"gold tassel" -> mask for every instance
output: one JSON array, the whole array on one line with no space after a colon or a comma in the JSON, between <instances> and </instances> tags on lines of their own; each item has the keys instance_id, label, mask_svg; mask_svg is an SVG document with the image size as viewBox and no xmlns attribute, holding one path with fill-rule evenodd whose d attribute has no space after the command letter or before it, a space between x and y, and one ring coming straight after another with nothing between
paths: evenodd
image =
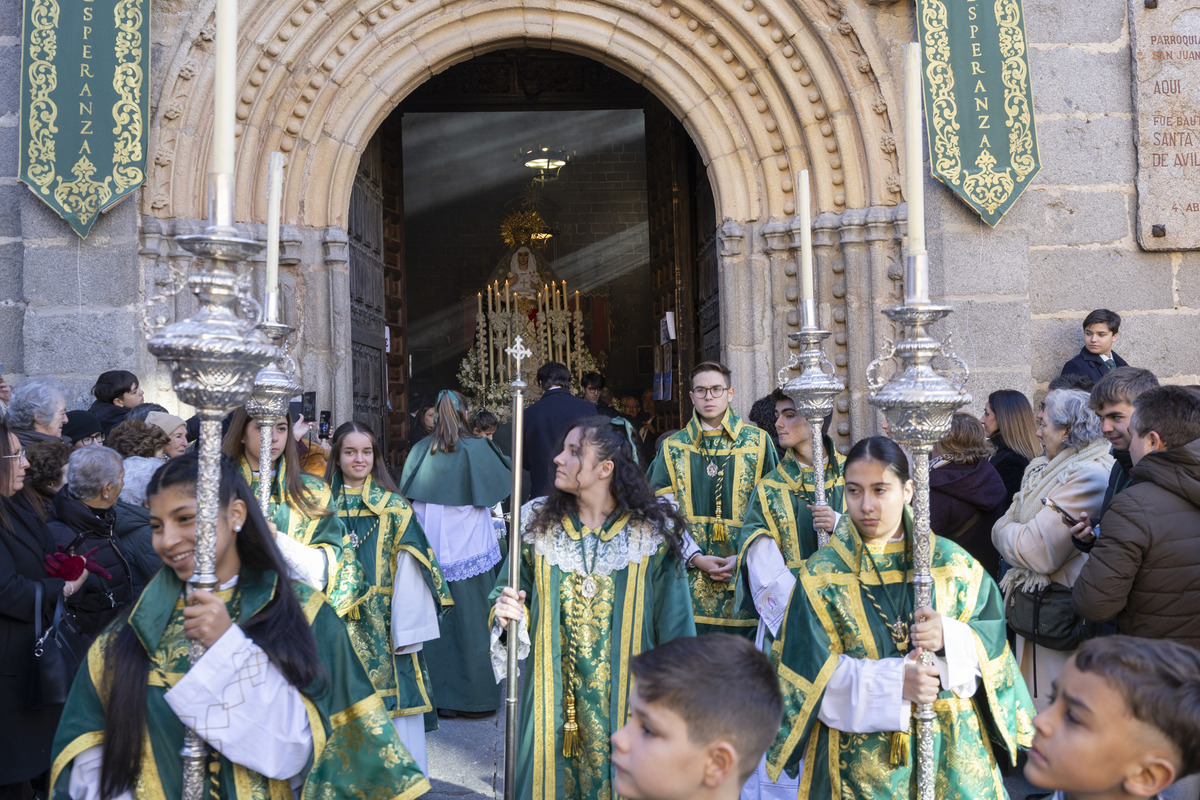
<instances>
[{"instance_id":1,"label":"gold tassel","mask_svg":"<svg viewBox=\"0 0 1200 800\"><path fill-rule=\"evenodd\" d=\"M348 612L347 616L348 620L357 621L361 619L360 606L356 605Z\"/></svg>"},{"instance_id":2,"label":"gold tassel","mask_svg":"<svg viewBox=\"0 0 1200 800\"><path fill-rule=\"evenodd\" d=\"M723 522L718 521L713 526L713 541L716 542L724 543L728 541L727 527Z\"/></svg>"},{"instance_id":3,"label":"gold tassel","mask_svg":"<svg viewBox=\"0 0 1200 800\"><path fill-rule=\"evenodd\" d=\"M909 740L910 736L908 732L893 732L891 736L890 755L890 762L893 767L908 766L909 756Z\"/></svg>"},{"instance_id":4,"label":"gold tassel","mask_svg":"<svg viewBox=\"0 0 1200 800\"><path fill-rule=\"evenodd\" d=\"M580 753L581 747L579 740L579 729L575 719L575 708L574 697L566 699L566 721L564 725L563 746L563 754L564 758L570 758Z\"/></svg>"}]
</instances>

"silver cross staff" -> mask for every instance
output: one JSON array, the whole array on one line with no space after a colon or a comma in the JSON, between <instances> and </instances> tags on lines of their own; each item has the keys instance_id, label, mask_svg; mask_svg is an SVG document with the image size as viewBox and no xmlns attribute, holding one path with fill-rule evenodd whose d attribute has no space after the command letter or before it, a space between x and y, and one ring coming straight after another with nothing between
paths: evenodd
<instances>
[{"instance_id":1,"label":"silver cross staff","mask_svg":"<svg viewBox=\"0 0 1200 800\"><path fill-rule=\"evenodd\" d=\"M522 374L522 361L533 354L524 346L522 336L517 336L512 345L504 351L516 361L515 378L512 382L512 478L510 526L508 540L508 584L515 590L520 591L520 543L523 451L524 393L526 386ZM518 713L517 707L519 622L514 620L508 623L505 735L505 765L504 794L505 800L511 800L515 797L516 779Z\"/></svg>"}]
</instances>

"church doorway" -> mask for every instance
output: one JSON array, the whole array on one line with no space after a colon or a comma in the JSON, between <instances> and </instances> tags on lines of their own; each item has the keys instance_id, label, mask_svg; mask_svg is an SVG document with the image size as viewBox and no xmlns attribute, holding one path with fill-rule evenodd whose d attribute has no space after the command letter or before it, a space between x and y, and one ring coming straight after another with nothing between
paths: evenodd
<instances>
[{"instance_id":1,"label":"church doorway","mask_svg":"<svg viewBox=\"0 0 1200 800\"><path fill-rule=\"evenodd\" d=\"M511 379L497 358L504 329L479 323L503 309L520 323L533 356L526 362L526 381L547 356L570 363L574 381L593 368L603 373L619 404L653 396L656 433L680 427L690 414L687 374L696 362L721 357L716 210L704 163L678 120L645 88L591 59L537 48L493 51L444 71L413 91L381 125L362 156L351 197L348 230L355 418L387 432L389 460L397 464L413 434L410 414L445 388L458 389L489 406L487 388ZM546 344L541 323L553 308L566 313L565 345ZM536 156L562 156L564 166L538 169L525 165Z\"/></svg>"}]
</instances>

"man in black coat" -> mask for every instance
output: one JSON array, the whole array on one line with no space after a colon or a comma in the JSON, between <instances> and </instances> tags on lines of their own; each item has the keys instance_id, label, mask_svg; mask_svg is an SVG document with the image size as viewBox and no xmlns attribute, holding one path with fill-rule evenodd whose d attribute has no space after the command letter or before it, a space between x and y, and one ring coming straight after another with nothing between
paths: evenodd
<instances>
[{"instance_id":1,"label":"man in black coat","mask_svg":"<svg viewBox=\"0 0 1200 800\"><path fill-rule=\"evenodd\" d=\"M545 496L553 488L555 469L553 462L560 440L572 423L581 418L597 415L596 404L574 396L569 392L570 374L566 366L559 362L548 362L539 368L535 379L543 392L542 397L525 411L524 430L524 465L530 474L530 490L533 497Z\"/></svg>"}]
</instances>

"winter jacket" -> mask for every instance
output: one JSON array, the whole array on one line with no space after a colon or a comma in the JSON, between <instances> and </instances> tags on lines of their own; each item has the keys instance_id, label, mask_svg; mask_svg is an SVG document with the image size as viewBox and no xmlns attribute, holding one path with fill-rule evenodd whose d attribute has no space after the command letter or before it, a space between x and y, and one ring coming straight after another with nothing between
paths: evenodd
<instances>
[{"instance_id":1,"label":"winter jacket","mask_svg":"<svg viewBox=\"0 0 1200 800\"><path fill-rule=\"evenodd\" d=\"M999 569L999 555L991 541L991 528L1007 508L1009 496L1000 475L992 464L985 460L974 464L945 463L929 471L930 495L930 529L939 536L952 539L976 558L990 575L997 577Z\"/></svg>"},{"instance_id":2,"label":"winter jacket","mask_svg":"<svg viewBox=\"0 0 1200 800\"><path fill-rule=\"evenodd\" d=\"M58 545L67 546L74 544L74 552L82 555L95 548L99 548L89 558L111 573L111 578L105 578L96 571L92 572L82 587L68 601L69 608L74 612L83 633L93 636L101 631L134 598L130 562L115 532L116 513L112 508L97 512L71 494L69 485L64 485L51 503L49 527Z\"/></svg>"},{"instance_id":3,"label":"winter jacket","mask_svg":"<svg viewBox=\"0 0 1200 800\"><path fill-rule=\"evenodd\" d=\"M148 509L143 506L119 502L112 508L115 514L114 532L122 552L126 556L130 566L133 597L135 601L150 580L163 566L163 562L154 550L152 544Z\"/></svg>"},{"instance_id":4,"label":"winter jacket","mask_svg":"<svg viewBox=\"0 0 1200 800\"><path fill-rule=\"evenodd\" d=\"M1181 447L1149 453L1131 471L1133 484L1117 495L1104 516L1101 534L1079 576L1072 594L1081 615L1096 622L1116 618L1118 632L1131 635L1169 639L1200 648L1200 439Z\"/></svg>"},{"instance_id":5,"label":"winter jacket","mask_svg":"<svg viewBox=\"0 0 1200 800\"><path fill-rule=\"evenodd\" d=\"M1065 364L1061 372L1062 375L1073 374L1080 374L1089 377L1095 382L1099 381L1109 371L1101 357L1090 352L1084 346L1079 353ZM1114 362L1115 367L1127 366L1127 362L1113 350L1110 354Z\"/></svg>"},{"instance_id":6,"label":"winter jacket","mask_svg":"<svg viewBox=\"0 0 1200 800\"><path fill-rule=\"evenodd\" d=\"M995 452L989 460L999 474L1006 488L1008 503L1016 494L1020 488L1023 477L1030 460L1020 453L1010 448L1005 444L1001 435L997 434L990 439L995 448Z\"/></svg>"},{"instance_id":7,"label":"winter jacket","mask_svg":"<svg viewBox=\"0 0 1200 800\"><path fill-rule=\"evenodd\" d=\"M109 403L103 403L97 399L88 409L99 421L105 437L111 429L125 420L130 409Z\"/></svg>"}]
</instances>

